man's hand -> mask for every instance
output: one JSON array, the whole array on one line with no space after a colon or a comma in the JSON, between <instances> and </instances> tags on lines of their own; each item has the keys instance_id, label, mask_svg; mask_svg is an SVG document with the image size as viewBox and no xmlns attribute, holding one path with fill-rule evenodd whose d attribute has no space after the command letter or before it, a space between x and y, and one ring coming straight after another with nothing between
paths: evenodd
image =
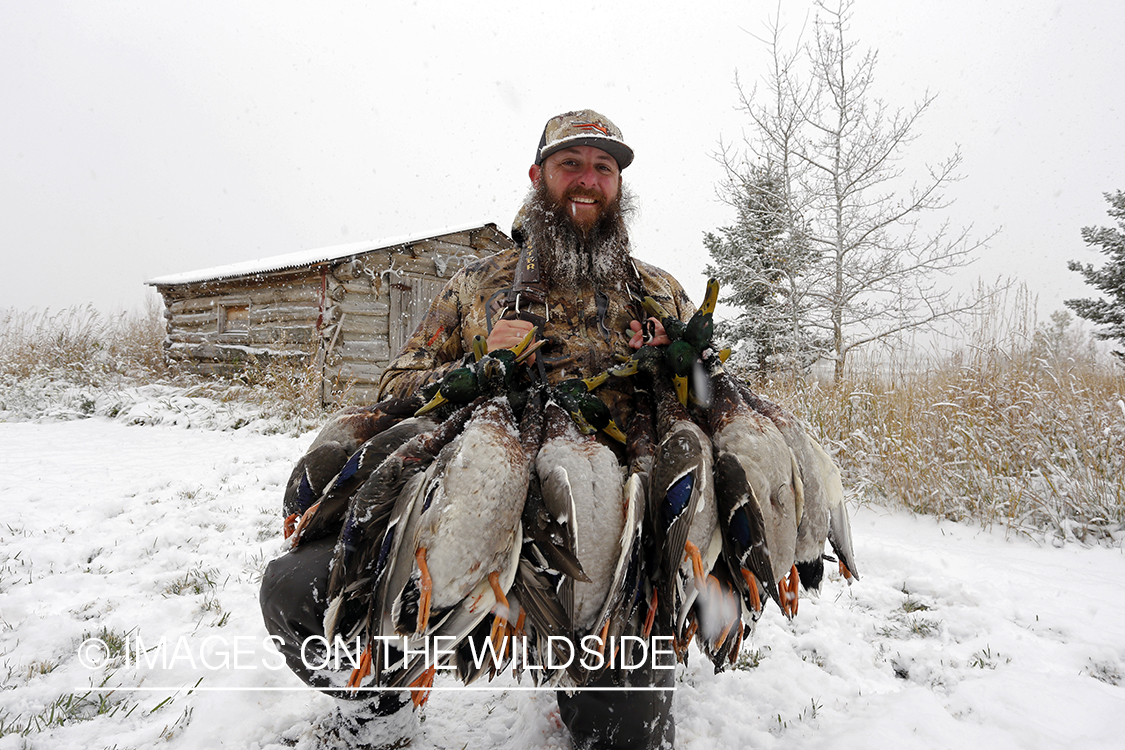
<instances>
[{"instance_id":1,"label":"man's hand","mask_svg":"<svg viewBox=\"0 0 1125 750\"><path fill-rule=\"evenodd\" d=\"M498 349L509 349L519 344L534 326L530 321L511 319L502 319L495 324L487 339L488 351L492 352ZM536 357L533 353L526 363L533 364Z\"/></svg>"},{"instance_id":2,"label":"man's hand","mask_svg":"<svg viewBox=\"0 0 1125 750\"><path fill-rule=\"evenodd\" d=\"M643 324L639 321L635 320L630 322L630 329L634 332L629 342L629 346L635 349L639 349L646 344L654 346L668 345L672 342L667 335L661 322L654 317L650 317L648 320L652 321L654 330L653 338L646 342L644 338Z\"/></svg>"}]
</instances>

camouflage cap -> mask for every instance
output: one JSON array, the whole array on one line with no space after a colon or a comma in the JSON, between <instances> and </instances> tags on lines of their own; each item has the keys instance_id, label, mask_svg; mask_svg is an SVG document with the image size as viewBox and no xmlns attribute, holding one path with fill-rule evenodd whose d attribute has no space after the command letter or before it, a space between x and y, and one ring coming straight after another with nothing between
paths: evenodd
<instances>
[{"instance_id":1,"label":"camouflage cap","mask_svg":"<svg viewBox=\"0 0 1125 750\"><path fill-rule=\"evenodd\" d=\"M613 156L622 171L632 162L634 155L632 149L624 143L622 133L609 119L594 111L588 109L560 114L550 119L544 127L534 163L540 166L545 158L559 150L573 146L590 146L601 149Z\"/></svg>"}]
</instances>

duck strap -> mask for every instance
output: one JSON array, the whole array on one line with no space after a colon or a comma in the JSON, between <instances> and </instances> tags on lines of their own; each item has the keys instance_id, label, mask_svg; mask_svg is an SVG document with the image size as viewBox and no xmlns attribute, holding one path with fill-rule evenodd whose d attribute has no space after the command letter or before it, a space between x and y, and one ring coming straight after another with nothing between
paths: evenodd
<instances>
[{"instance_id":1,"label":"duck strap","mask_svg":"<svg viewBox=\"0 0 1125 750\"><path fill-rule=\"evenodd\" d=\"M537 326L542 332L545 321L543 317L531 313L523 306L530 302L546 305L547 291L542 276L536 251L525 243L521 248L519 257L515 270L511 289L514 299L509 301L509 309L504 313L504 317L526 320Z\"/></svg>"},{"instance_id":2,"label":"duck strap","mask_svg":"<svg viewBox=\"0 0 1125 750\"><path fill-rule=\"evenodd\" d=\"M495 321L502 319L515 319L527 321L538 327L542 332L546 321L545 317L531 313L528 308L532 302L546 306L546 292L535 251L525 244L521 248L511 287L498 290L488 300L486 312L488 330L491 331Z\"/></svg>"}]
</instances>

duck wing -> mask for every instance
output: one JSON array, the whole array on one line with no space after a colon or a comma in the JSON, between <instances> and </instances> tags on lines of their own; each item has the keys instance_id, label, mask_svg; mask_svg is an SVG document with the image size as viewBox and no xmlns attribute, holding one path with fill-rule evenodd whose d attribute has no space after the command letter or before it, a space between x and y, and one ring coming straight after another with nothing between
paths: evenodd
<instances>
[{"instance_id":1,"label":"duck wing","mask_svg":"<svg viewBox=\"0 0 1125 750\"><path fill-rule=\"evenodd\" d=\"M695 424L664 381L657 378L654 382L658 423L663 437L653 456L648 485L649 518L656 554L651 579L657 593L658 613L664 625L671 625L677 637L684 640L690 627L688 619L699 591L704 588L709 574L721 550L713 474L711 442L703 431Z\"/></svg>"},{"instance_id":2,"label":"duck wing","mask_svg":"<svg viewBox=\"0 0 1125 750\"><path fill-rule=\"evenodd\" d=\"M318 500L302 514L292 538L293 547L334 533L339 529L354 495L390 455L415 436L433 431L438 424L429 418L407 418L371 437L353 453L324 486ZM329 449L334 443L325 443L306 455L311 456L316 452Z\"/></svg>"},{"instance_id":3,"label":"duck wing","mask_svg":"<svg viewBox=\"0 0 1125 750\"><path fill-rule=\"evenodd\" d=\"M760 503L753 495L753 489L747 480L745 471L736 457L728 452L717 452L714 464L714 474L720 522L723 533L723 554L732 573L731 578L746 605L744 616L748 621L755 620L760 616L762 599L757 583L762 582L766 594L781 605L765 535L765 522L762 516Z\"/></svg>"},{"instance_id":4,"label":"duck wing","mask_svg":"<svg viewBox=\"0 0 1125 750\"><path fill-rule=\"evenodd\" d=\"M388 398L378 404L367 407L347 407L335 413L322 428L304 455L298 460L287 482L283 498L283 512L287 518L286 537L292 533L292 523L319 499L326 486L336 475L355 451L370 438L412 414L419 399Z\"/></svg>"}]
</instances>

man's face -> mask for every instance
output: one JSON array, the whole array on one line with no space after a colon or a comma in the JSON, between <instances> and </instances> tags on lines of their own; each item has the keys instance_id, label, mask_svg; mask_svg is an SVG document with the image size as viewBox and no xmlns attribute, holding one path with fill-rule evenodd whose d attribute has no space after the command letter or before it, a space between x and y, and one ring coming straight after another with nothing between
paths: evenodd
<instances>
[{"instance_id":1,"label":"man's face","mask_svg":"<svg viewBox=\"0 0 1125 750\"><path fill-rule=\"evenodd\" d=\"M609 206L618 198L621 184L620 170L615 159L605 151L591 146L575 146L555 152L545 159L541 167L536 165L531 166L530 176L533 182L542 180L552 201L573 223L582 233L588 233Z\"/></svg>"}]
</instances>

